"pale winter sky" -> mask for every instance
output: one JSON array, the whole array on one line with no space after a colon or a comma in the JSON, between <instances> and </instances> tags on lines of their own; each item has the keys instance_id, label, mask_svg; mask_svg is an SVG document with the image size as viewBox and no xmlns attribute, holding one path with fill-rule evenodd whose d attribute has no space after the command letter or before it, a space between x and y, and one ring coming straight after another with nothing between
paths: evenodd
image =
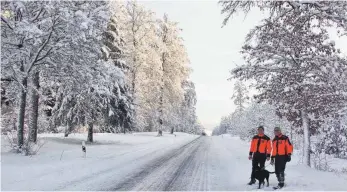
<instances>
[{"instance_id":1,"label":"pale winter sky","mask_svg":"<svg viewBox=\"0 0 347 192\"><path fill-rule=\"evenodd\" d=\"M190 79L195 83L197 95L197 112L198 118L204 127L211 130L219 124L221 117L229 114L234 111L235 107L231 98L233 91L233 81L226 81L230 75L230 70L236 66L242 64L243 60L240 51L246 35L250 29L254 27L264 16L263 12L257 11L248 14L247 17L241 13L233 17L225 27L221 28L224 17L220 12L220 7L216 1L198 1L189 0L169 1L165 0L149 1L140 0L139 2L155 13L157 17L162 17L164 13L167 13L170 19L179 23L179 26L182 30L182 37L184 38L193 71ZM347 49L347 38L342 41L338 41L336 46L343 46Z\"/></svg>"},{"instance_id":2,"label":"pale winter sky","mask_svg":"<svg viewBox=\"0 0 347 192\"><path fill-rule=\"evenodd\" d=\"M193 71L191 75L191 80L195 83L197 95L197 112L198 118L205 128L211 129L218 125L222 116L230 114L234 110L235 106L230 98L233 91L233 82L227 80L230 75L229 71L235 67L235 63L240 64L244 61L239 53L246 34L260 19L261 13L255 14L249 14L246 18L241 14L230 21L227 26L222 28L223 17L220 13L220 8L216 1L139 1L154 12L155 12L157 17L161 17L164 13L168 13L169 19L179 22L179 26L182 30L182 37L184 38Z\"/></svg>"}]
</instances>

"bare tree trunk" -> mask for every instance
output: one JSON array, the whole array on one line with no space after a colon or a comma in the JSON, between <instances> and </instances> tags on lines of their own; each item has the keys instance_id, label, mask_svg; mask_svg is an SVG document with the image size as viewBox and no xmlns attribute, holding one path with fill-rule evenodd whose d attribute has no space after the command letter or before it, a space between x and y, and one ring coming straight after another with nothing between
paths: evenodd
<instances>
[{"instance_id":1,"label":"bare tree trunk","mask_svg":"<svg viewBox=\"0 0 347 192\"><path fill-rule=\"evenodd\" d=\"M340 140L337 135L336 138L332 138L334 141L335 139L336 153L336 157L339 158L340 158L341 151L340 149L341 143L340 145ZM334 122L335 126L334 124L335 132L337 129L339 133L340 132L342 128L341 127L341 121L339 116L337 115L336 114Z\"/></svg>"},{"instance_id":2,"label":"bare tree trunk","mask_svg":"<svg viewBox=\"0 0 347 192\"><path fill-rule=\"evenodd\" d=\"M312 165L311 164L310 159L310 137L309 122L306 110L305 109L301 111L303 124L304 136L304 163L308 166Z\"/></svg>"},{"instance_id":3,"label":"bare tree trunk","mask_svg":"<svg viewBox=\"0 0 347 192\"><path fill-rule=\"evenodd\" d=\"M93 123L88 123L88 136L87 141L89 142L93 142Z\"/></svg>"},{"instance_id":4,"label":"bare tree trunk","mask_svg":"<svg viewBox=\"0 0 347 192\"><path fill-rule=\"evenodd\" d=\"M126 134L126 128L124 124L124 120L125 122L124 117L122 123L123 129L123 133Z\"/></svg>"},{"instance_id":5,"label":"bare tree trunk","mask_svg":"<svg viewBox=\"0 0 347 192\"><path fill-rule=\"evenodd\" d=\"M290 128L290 139L293 140L293 125L291 125Z\"/></svg>"},{"instance_id":6,"label":"bare tree trunk","mask_svg":"<svg viewBox=\"0 0 347 192\"><path fill-rule=\"evenodd\" d=\"M164 67L165 59L165 55L163 52L162 57L162 68L163 72L161 80L160 94L159 103L159 108L160 106L159 113L159 127L158 134L158 136L160 132L159 131L162 131L163 127L163 105L164 89L164 71L165 73Z\"/></svg>"},{"instance_id":7,"label":"bare tree trunk","mask_svg":"<svg viewBox=\"0 0 347 192\"><path fill-rule=\"evenodd\" d=\"M174 132L174 127L172 127L170 133L171 134L175 133Z\"/></svg>"},{"instance_id":8,"label":"bare tree trunk","mask_svg":"<svg viewBox=\"0 0 347 192\"><path fill-rule=\"evenodd\" d=\"M38 117L39 98L38 90L39 88L39 73L37 70L34 75L32 80L34 88L32 91L31 96L31 109L32 107L31 113L29 117L29 140L36 143L37 141Z\"/></svg>"},{"instance_id":9,"label":"bare tree trunk","mask_svg":"<svg viewBox=\"0 0 347 192\"><path fill-rule=\"evenodd\" d=\"M159 117L159 125L158 134L159 136L162 131L163 129L163 117L162 119L163 115L163 96L162 92L160 98L160 102ZM163 85L161 88L161 93L163 90Z\"/></svg>"},{"instance_id":10,"label":"bare tree trunk","mask_svg":"<svg viewBox=\"0 0 347 192\"><path fill-rule=\"evenodd\" d=\"M160 90L161 90L161 94L159 100L160 107L159 112L159 127L158 134L159 136L160 132L162 132L163 128L163 98L164 92L163 94L164 90L164 80L163 80L164 78L162 77L162 84ZM163 65L164 67L164 64Z\"/></svg>"},{"instance_id":11,"label":"bare tree trunk","mask_svg":"<svg viewBox=\"0 0 347 192\"><path fill-rule=\"evenodd\" d=\"M18 122L17 135L18 145L19 149L21 149L24 143L24 129L25 111L26 106L27 88L27 77L24 77L22 81L22 85L23 87L21 91L20 103L20 107L18 117Z\"/></svg>"},{"instance_id":12,"label":"bare tree trunk","mask_svg":"<svg viewBox=\"0 0 347 192\"><path fill-rule=\"evenodd\" d=\"M16 123L16 119L14 119L13 124L13 130L17 130Z\"/></svg>"},{"instance_id":13,"label":"bare tree trunk","mask_svg":"<svg viewBox=\"0 0 347 192\"><path fill-rule=\"evenodd\" d=\"M159 108L160 106L159 113L159 125L158 136L161 132L162 133L163 128L164 102L164 92L165 82L164 78L166 74L165 68L167 55L165 51L164 51L161 56L162 66L161 85L160 89ZM167 39L168 33L168 29L166 25L164 25L161 27L162 31L162 42L165 44L169 43L168 42L168 37ZM163 20L164 22L168 22L168 17L165 13L164 16ZM172 129L171 132L173 131Z\"/></svg>"},{"instance_id":14,"label":"bare tree trunk","mask_svg":"<svg viewBox=\"0 0 347 192\"><path fill-rule=\"evenodd\" d=\"M68 137L69 134L68 127L65 128L64 137Z\"/></svg>"},{"instance_id":15,"label":"bare tree trunk","mask_svg":"<svg viewBox=\"0 0 347 192\"><path fill-rule=\"evenodd\" d=\"M162 56L162 71L163 73L161 79L160 95L159 102L159 108L160 106L159 113L159 126L158 135L162 135L159 133L162 133L163 127L163 106L164 108L163 104L164 92L164 83L165 67L165 61L166 61L165 57L165 53L163 53ZM164 37L164 44L165 42L165 35Z\"/></svg>"},{"instance_id":16,"label":"bare tree trunk","mask_svg":"<svg viewBox=\"0 0 347 192\"><path fill-rule=\"evenodd\" d=\"M69 120L67 120L67 124L65 128L65 130L64 137L68 137L69 133L70 134L72 130L72 122Z\"/></svg>"}]
</instances>

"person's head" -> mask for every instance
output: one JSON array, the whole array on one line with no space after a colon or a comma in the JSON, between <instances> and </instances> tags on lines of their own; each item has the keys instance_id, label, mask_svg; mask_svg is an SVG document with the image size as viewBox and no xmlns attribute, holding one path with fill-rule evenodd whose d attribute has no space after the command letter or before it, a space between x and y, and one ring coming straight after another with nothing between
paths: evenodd
<instances>
[{"instance_id":1,"label":"person's head","mask_svg":"<svg viewBox=\"0 0 347 192\"><path fill-rule=\"evenodd\" d=\"M258 130L258 134L264 134L264 127L263 126L259 126L257 130Z\"/></svg>"},{"instance_id":2,"label":"person's head","mask_svg":"<svg viewBox=\"0 0 347 192\"><path fill-rule=\"evenodd\" d=\"M275 126L274 131L275 136L278 136L282 134L281 131L280 127L276 127Z\"/></svg>"}]
</instances>

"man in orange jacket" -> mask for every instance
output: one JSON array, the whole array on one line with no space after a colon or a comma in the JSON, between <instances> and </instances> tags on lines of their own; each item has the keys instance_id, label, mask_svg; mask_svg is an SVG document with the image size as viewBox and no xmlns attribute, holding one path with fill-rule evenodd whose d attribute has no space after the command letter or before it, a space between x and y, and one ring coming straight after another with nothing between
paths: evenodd
<instances>
[{"instance_id":1,"label":"man in orange jacket","mask_svg":"<svg viewBox=\"0 0 347 192\"><path fill-rule=\"evenodd\" d=\"M285 178L284 179L284 174L286 163L291 161L291 155L293 151L293 147L288 137L282 134L281 130L279 127L275 127L274 130L275 137L272 142L273 150L272 148L271 165L275 164L275 172L279 183L277 187L274 187L274 189L282 188L284 186L284 182Z\"/></svg>"},{"instance_id":2,"label":"man in orange jacket","mask_svg":"<svg viewBox=\"0 0 347 192\"><path fill-rule=\"evenodd\" d=\"M270 161L271 147L271 141L269 137L264 134L264 127L259 125L258 130L258 134L253 137L251 143L249 155L249 160L252 160L252 168L251 181L247 184L251 185L255 183L256 181L254 177L254 172L256 167L258 166L263 169L266 160Z\"/></svg>"}]
</instances>

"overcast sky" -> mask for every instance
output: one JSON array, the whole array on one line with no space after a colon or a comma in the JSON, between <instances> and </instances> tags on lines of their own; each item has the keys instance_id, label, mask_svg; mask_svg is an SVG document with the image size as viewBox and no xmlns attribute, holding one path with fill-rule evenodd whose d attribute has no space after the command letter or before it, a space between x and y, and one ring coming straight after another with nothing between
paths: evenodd
<instances>
[{"instance_id":1,"label":"overcast sky","mask_svg":"<svg viewBox=\"0 0 347 192\"><path fill-rule=\"evenodd\" d=\"M193 71L190 79L195 83L197 95L197 114L200 121L206 128L211 129L218 125L221 117L229 114L234 111L235 107L230 97L232 96L234 82L227 80L230 75L229 71L237 65L244 63L240 51L246 35L250 29L260 22L264 15L261 11L256 11L249 13L246 18L243 13L233 17L225 27L221 28L224 16L220 14L220 7L216 1L189 1L183 0L177 1L168 1L164 0L156 1L140 1L140 3L155 12L157 17L162 17L164 13L168 13L169 19L179 22L179 26L182 30L182 37L184 38ZM347 47L347 40L343 41L338 41L337 45Z\"/></svg>"},{"instance_id":2,"label":"overcast sky","mask_svg":"<svg viewBox=\"0 0 347 192\"><path fill-rule=\"evenodd\" d=\"M197 114L200 121L206 128L211 129L218 125L222 116L230 114L235 108L231 98L233 90L233 82L227 81L231 69L235 67L235 63L241 64L243 61L239 52L246 34L254 25L260 21L261 13L255 14L249 14L246 19L241 14L233 18L226 26L222 28L223 17L220 13L220 8L216 1L139 1L154 12L155 12L157 17L161 17L166 12L170 19L179 23L188 53L193 71L191 75L191 80L195 83L197 95Z\"/></svg>"}]
</instances>

